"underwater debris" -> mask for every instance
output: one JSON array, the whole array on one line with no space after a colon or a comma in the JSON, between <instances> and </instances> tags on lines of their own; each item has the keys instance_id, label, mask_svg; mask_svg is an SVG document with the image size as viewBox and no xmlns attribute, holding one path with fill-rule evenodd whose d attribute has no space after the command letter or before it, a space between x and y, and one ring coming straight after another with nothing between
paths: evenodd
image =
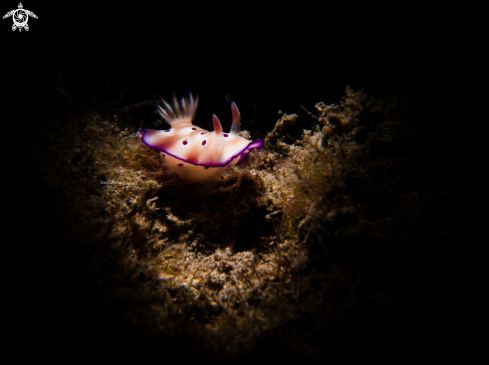
<instances>
[{"instance_id":1,"label":"underwater debris","mask_svg":"<svg viewBox=\"0 0 489 365\"><path fill-rule=\"evenodd\" d=\"M273 130L267 135L265 140L265 144L275 144L278 140L283 141L286 135L286 130L288 126L294 124L297 119L297 114L289 115L282 113L282 117L277 121Z\"/></svg>"}]
</instances>

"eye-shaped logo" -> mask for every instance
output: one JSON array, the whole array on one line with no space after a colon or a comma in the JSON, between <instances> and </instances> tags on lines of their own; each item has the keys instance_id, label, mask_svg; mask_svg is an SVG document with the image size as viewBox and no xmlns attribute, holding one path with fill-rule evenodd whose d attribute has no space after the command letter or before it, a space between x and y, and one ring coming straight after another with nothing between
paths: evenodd
<instances>
[{"instance_id":1,"label":"eye-shaped logo","mask_svg":"<svg viewBox=\"0 0 489 365\"><path fill-rule=\"evenodd\" d=\"M3 16L3 19L12 16L14 24L13 23L12 30L14 31L18 28L20 32L23 27L27 32L29 29L29 27L27 23L28 21L29 16L30 16L37 19L39 17L32 12L23 8L23 4L19 3L18 8L9 12Z\"/></svg>"}]
</instances>

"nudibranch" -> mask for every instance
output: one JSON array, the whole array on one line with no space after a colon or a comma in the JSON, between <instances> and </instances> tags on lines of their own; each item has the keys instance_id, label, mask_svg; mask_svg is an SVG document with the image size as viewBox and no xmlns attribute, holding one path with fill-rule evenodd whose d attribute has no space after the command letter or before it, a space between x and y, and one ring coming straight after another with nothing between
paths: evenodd
<instances>
[{"instance_id":1,"label":"nudibranch","mask_svg":"<svg viewBox=\"0 0 489 365\"><path fill-rule=\"evenodd\" d=\"M182 179L194 182L201 182L210 180L220 175L227 167L242 163L253 149L261 148L264 144L264 139L249 140L239 135L241 118L240 113L235 103L231 102L232 124L230 133L224 133L220 122L217 116L213 113L213 121L214 131L210 132L192 124L195 115L198 99L189 94L188 98L182 98L180 105L174 95L173 106L162 98L154 103L160 116L172 128L164 130L141 129L143 142L150 147L159 150L164 167L166 173L175 173Z\"/></svg>"}]
</instances>

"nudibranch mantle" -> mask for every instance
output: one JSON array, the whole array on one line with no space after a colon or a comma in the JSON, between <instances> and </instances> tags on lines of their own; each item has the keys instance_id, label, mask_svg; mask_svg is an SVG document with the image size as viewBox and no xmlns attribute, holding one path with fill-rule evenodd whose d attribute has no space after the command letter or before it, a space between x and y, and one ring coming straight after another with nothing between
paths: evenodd
<instances>
[{"instance_id":1,"label":"nudibranch mantle","mask_svg":"<svg viewBox=\"0 0 489 365\"><path fill-rule=\"evenodd\" d=\"M188 98L182 98L180 105L174 95L173 106L160 97L155 103L156 109L163 120L170 125L172 129L164 130L141 129L143 142L150 147L159 150L166 173L175 173L182 179L195 182L201 182L213 179L221 174L227 167L239 164L245 160L247 156L252 150L263 147L264 139L249 140L239 135L240 131L240 114L236 104L232 101L231 108L233 121L230 133L224 133L220 122L216 115L213 115L214 132L210 132L192 124L195 114L198 100L190 94Z\"/></svg>"}]
</instances>

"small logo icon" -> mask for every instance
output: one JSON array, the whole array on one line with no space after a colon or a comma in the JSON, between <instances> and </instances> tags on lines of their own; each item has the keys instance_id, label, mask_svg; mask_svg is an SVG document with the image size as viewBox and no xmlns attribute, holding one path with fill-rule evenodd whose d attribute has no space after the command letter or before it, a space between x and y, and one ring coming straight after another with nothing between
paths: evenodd
<instances>
[{"instance_id":1,"label":"small logo icon","mask_svg":"<svg viewBox=\"0 0 489 365\"><path fill-rule=\"evenodd\" d=\"M13 23L12 30L15 31L18 27L19 31L19 33L23 27L27 32L29 29L29 27L27 23L28 21L29 16L33 16L32 17L37 19L39 17L32 12L28 10L24 9L22 3L19 3L18 8L9 12L3 16L3 19L12 16L14 24Z\"/></svg>"}]
</instances>

